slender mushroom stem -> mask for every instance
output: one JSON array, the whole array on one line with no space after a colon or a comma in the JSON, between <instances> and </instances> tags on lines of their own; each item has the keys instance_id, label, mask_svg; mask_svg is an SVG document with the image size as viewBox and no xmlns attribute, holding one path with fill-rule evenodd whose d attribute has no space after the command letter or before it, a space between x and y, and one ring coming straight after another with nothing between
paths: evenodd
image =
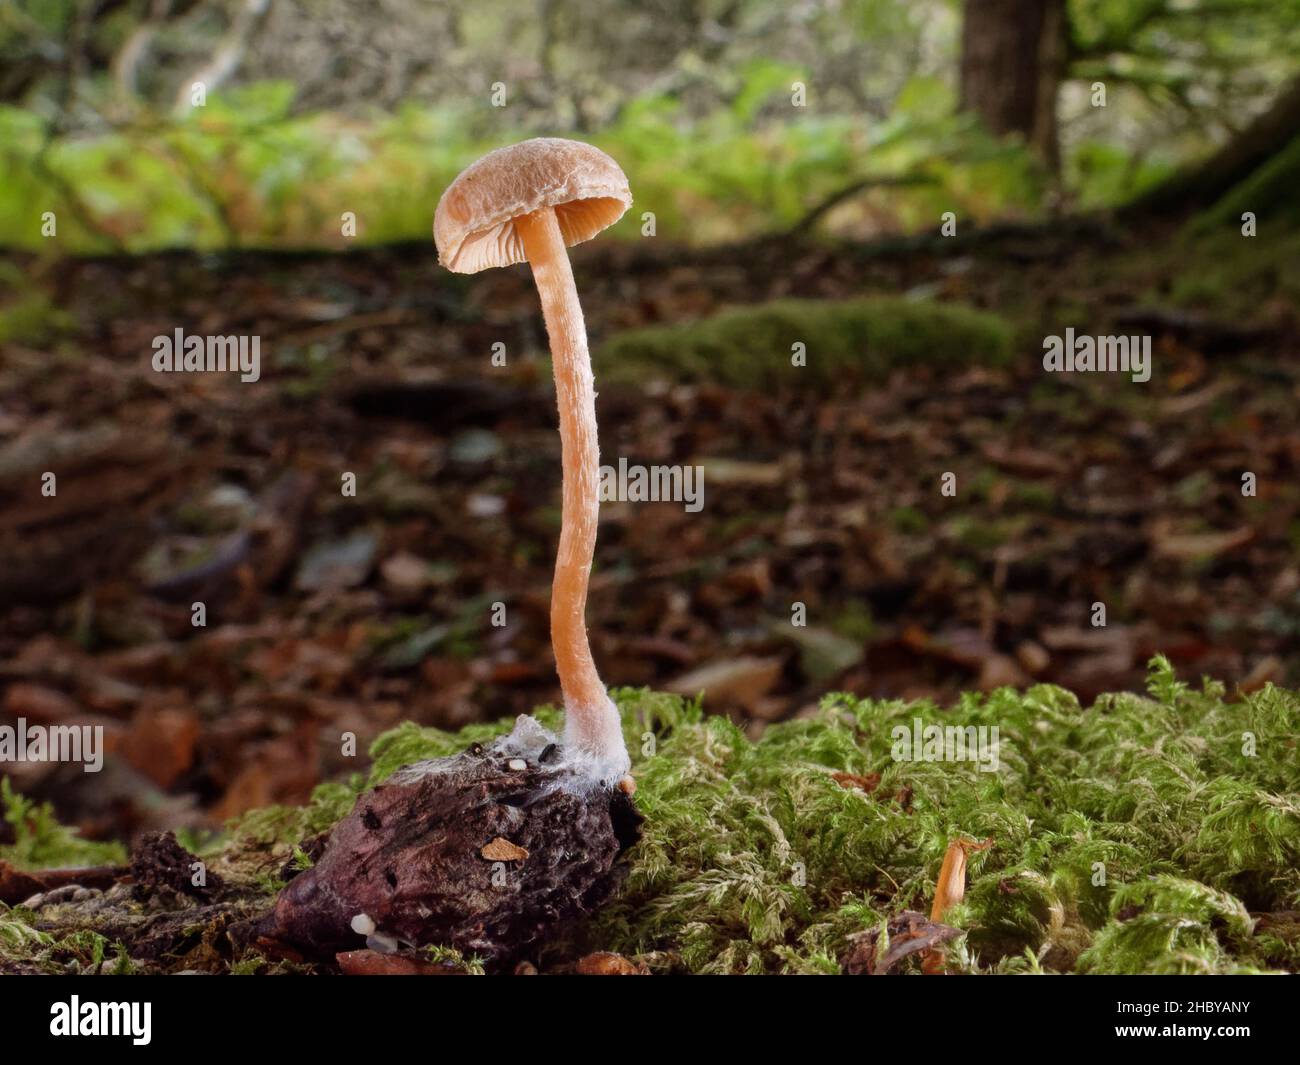
<instances>
[{"instance_id":1,"label":"slender mushroom stem","mask_svg":"<svg viewBox=\"0 0 1300 1065\"><path fill-rule=\"evenodd\" d=\"M567 252L554 209L548 207L516 219L515 224L534 274L550 344L556 385L562 447L562 524L552 592L551 613L552 642L565 705L565 741L607 760L627 760L618 717L597 672L590 649L585 622L585 609L599 516L599 458L594 383L583 316Z\"/></svg>"}]
</instances>

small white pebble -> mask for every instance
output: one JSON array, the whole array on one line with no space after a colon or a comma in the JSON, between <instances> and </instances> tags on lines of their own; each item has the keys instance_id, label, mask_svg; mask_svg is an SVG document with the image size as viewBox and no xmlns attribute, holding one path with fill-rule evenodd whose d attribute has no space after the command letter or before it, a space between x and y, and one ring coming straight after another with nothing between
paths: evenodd
<instances>
[{"instance_id":1,"label":"small white pebble","mask_svg":"<svg viewBox=\"0 0 1300 1065\"><path fill-rule=\"evenodd\" d=\"M352 930L359 935L370 936L375 932L376 925L373 919L368 915L363 913L359 913L352 918L350 925Z\"/></svg>"},{"instance_id":2,"label":"small white pebble","mask_svg":"<svg viewBox=\"0 0 1300 1065\"><path fill-rule=\"evenodd\" d=\"M512 770L519 771L527 769L527 764L525 760L517 758L509 760L508 767Z\"/></svg>"}]
</instances>

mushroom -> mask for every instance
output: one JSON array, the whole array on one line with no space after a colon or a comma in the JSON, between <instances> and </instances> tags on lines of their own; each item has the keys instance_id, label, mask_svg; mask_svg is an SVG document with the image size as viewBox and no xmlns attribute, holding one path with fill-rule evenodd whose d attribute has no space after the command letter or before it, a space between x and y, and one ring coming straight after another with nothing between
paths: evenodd
<instances>
[{"instance_id":1,"label":"mushroom","mask_svg":"<svg viewBox=\"0 0 1300 1065\"><path fill-rule=\"evenodd\" d=\"M565 747L584 756L592 775L630 791L629 762L618 713L595 667L586 630L585 607L597 533L599 460L594 383L583 316L566 248L590 239L618 220L632 203L628 182L619 165L603 151L584 143L558 138L536 138L488 153L461 173L443 194L435 212L434 233L441 263L454 272L469 273L528 261L538 290L552 354L562 446L562 524L552 591L551 635L565 709Z\"/></svg>"},{"instance_id":2,"label":"mushroom","mask_svg":"<svg viewBox=\"0 0 1300 1065\"><path fill-rule=\"evenodd\" d=\"M316 864L293 878L280 892L270 912L254 922L250 934L272 951L288 945L299 955L326 956L355 947L355 935L364 934L373 949L392 949L393 943L444 943L503 967L559 926L588 914L616 889L627 869L619 859L637 839L642 818L630 797L633 790L619 716L595 668L586 634L584 613L599 512L595 395L585 331L565 246L588 239L618 219L631 203L626 178L609 156L585 144L543 138L491 153L461 173L437 207L434 230L442 262L454 271L469 272L528 260L534 272L554 357L563 457L563 519L552 597L552 636L566 712L562 743L531 716L519 716L511 732L452 756L410 763L359 796L350 813L334 826Z\"/></svg>"}]
</instances>

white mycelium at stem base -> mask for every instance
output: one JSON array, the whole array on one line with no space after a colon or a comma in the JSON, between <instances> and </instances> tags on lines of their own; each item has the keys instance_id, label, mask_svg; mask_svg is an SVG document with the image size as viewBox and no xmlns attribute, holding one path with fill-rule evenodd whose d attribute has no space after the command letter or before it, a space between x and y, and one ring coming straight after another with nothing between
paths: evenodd
<instances>
[{"instance_id":1,"label":"white mycelium at stem base","mask_svg":"<svg viewBox=\"0 0 1300 1065\"><path fill-rule=\"evenodd\" d=\"M601 777L615 782L625 774L630 766L618 714L597 672L590 649L585 622L585 609L599 516L599 456L594 385L584 321L567 251L554 210L548 207L514 221L535 276L552 353L562 446L562 525L552 591L551 614L552 641L565 705L565 743L591 756Z\"/></svg>"}]
</instances>

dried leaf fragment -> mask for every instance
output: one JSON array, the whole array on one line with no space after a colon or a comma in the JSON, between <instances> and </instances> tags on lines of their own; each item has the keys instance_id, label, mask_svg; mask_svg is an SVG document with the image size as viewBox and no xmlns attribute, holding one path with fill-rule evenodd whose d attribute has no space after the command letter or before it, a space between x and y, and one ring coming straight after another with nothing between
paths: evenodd
<instances>
[{"instance_id":1,"label":"dried leaf fragment","mask_svg":"<svg viewBox=\"0 0 1300 1065\"><path fill-rule=\"evenodd\" d=\"M492 861L519 861L527 859L529 855L529 851L514 844L502 837L497 837L482 847L480 853L483 858Z\"/></svg>"},{"instance_id":2,"label":"dried leaf fragment","mask_svg":"<svg viewBox=\"0 0 1300 1065\"><path fill-rule=\"evenodd\" d=\"M648 971L645 967L619 954L611 952L595 952L582 958L576 963L575 972L580 975L611 976L647 975Z\"/></svg>"},{"instance_id":3,"label":"dried leaf fragment","mask_svg":"<svg viewBox=\"0 0 1300 1065\"><path fill-rule=\"evenodd\" d=\"M960 930L928 920L919 912L905 911L887 920L887 943L882 956L877 957L881 929L873 928L851 936L849 949L841 959L842 970L847 975L885 975L902 959L918 952L941 953L935 950L941 944L962 935Z\"/></svg>"},{"instance_id":4,"label":"dried leaf fragment","mask_svg":"<svg viewBox=\"0 0 1300 1065\"><path fill-rule=\"evenodd\" d=\"M856 789L868 794L872 793L881 782L881 773L875 772L865 775L854 774L841 771L831 772L831 777L842 787L846 789Z\"/></svg>"},{"instance_id":5,"label":"dried leaf fragment","mask_svg":"<svg viewBox=\"0 0 1300 1065\"><path fill-rule=\"evenodd\" d=\"M375 975L385 976L402 975L422 976L427 975L467 975L467 970L453 965L436 963L408 956L393 954L385 954L368 949L336 953L335 959L344 974L356 976Z\"/></svg>"}]
</instances>

